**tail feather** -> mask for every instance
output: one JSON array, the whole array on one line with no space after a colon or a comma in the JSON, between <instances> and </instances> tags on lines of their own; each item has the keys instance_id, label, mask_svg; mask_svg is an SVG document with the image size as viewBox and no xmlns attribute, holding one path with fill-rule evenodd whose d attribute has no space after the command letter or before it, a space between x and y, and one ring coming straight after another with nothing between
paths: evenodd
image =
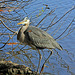
<instances>
[{"instance_id":1,"label":"tail feather","mask_svg":"<svg viewBox=\"0 0 75 75\"><path fill-rule=\"evenodd\" d=\"M62 46L59 44L54 40L52 42L54 47L60 50L63 50Z\"/></svg>"}]
</instances>

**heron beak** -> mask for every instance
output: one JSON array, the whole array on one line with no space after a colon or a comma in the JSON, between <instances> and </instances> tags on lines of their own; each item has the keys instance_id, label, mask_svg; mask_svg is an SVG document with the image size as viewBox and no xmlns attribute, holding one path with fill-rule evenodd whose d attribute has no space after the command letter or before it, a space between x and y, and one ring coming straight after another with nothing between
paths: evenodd
<instances>
[{"instance_id":1,"label":"heron beak","mask_svg":"<svg viewBox=\"0 0 75 75\"><path fill-rule=\"evenodd\" d=\"M24 24L23 20L22 22L17 23L17 25Z\"/></svg>"},{"instance_id":2,"label":"heron beak","mask_svg":"<svg viewBox=\"0 0 75 75\"><path fill-rule=\"evenodd\" d=\"M27 22L22 21L18 23L16 24L18 25L23 24L27 24Z\"/></svg>"}]
</instances>

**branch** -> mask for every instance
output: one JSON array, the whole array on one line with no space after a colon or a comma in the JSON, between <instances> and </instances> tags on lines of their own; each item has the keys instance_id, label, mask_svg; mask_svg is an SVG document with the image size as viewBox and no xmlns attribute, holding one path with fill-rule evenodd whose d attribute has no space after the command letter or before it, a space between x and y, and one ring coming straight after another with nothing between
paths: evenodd
<instances>
[{"instance_id":1,"label":"branch","mask_svg":"<svg viewBox=\"0 0 75 75\"><path fill-rule=\"evenodd\" d=\"M48 16L52 14L55 10L56 9L52 10L40 21L36 26L36 27L39 26L40 23Z\"/></svg>"},{"instance_id":2,"label":"branch","mask_svg":"<svg viewBox=\"0 0 75 75\"><path fill-rule=\"evenodd\" d=\"M56 23L51 24L53 21L52 21L49 26L48 26L46 31L50 30L48 29L50 28L61 20L64 16L70 12L75 9L75 6L74 6L64 14L60 19L55 22ZM57 17L55 16L53 20Z\"/></svg>"},{"instance_id":3,"label":"branch","mask_svg":"<svg viewBox=\"0 0 75 75\"><path fill-rule=\"evenodd\" d=\"M58 36L55 40L62 36L67 30L71 25L74 20L74 18L71 22L62 34Z\"/></svg>"},{"instance_id":4,"label":"branch","mask_svg":"<svg viewBox=\"0 0 75 75\"><path fill-rule=\"evenodd\" d=\"M60 21L63 17L71 11L75 9L75 6L73 7L64 14L59 20L52 24L53 25Z\"/></svg>"},{"instance_id":5,"label":"branch","mask_svg":"<svg viewBox=\"0 0 75 75\"><path fill-rule=\"evenodd\" d=\"M10 40L10 38L11 40L16 33L14 33L12 37L10 37L8 41L1 47L0 48L1 49L5 47L6 45Z\"/></svg>"},{"instance_id":6,"label":"branch","mask_svg":"<svg viewBox=\"0 0 75 75\"><path fill-rule=\"evenodd\" d=\"M72 30L72 31L67 34L63 37L59 39L58 40L58 41L63 39L73 32L75 29Z\"/></svg>"},{"instance_id":7,"label":"branch","mask_svg":"<svg viewBox=\"0 0 75 75\"><path fill-rule=\"evenodd\" d=\"M16 31L11 30L10 28L6 26L4 22L0 19L1 23L10 31L17 34L19 33Z\"/></svg>"},{"instance_id":8,"label":"branch","mask_svg":"<svg viewBox=\"0 0 75 75\"><path fill-rule=\"evenodd\" d=\"M46 30L47 32L53 25L52 24L54 20L57 16L55 16L49 25Z\"/></svg>"},{"instance_id":9,"label":"branch","mask_svg":"<svg viewBox=\"0 0 75 75\"><path fill-rule=\"evenodd\" d=\"M0 35L12 35L14 34L4 33L0 33ZM16 35L16 34L15 33L15 35Z\"/></svg>"},{"instance_id":10,"label":"branch","mask_svg":"<svg viewBox=\"0 0 75 75\"><path fill-rule=\"evenodd\" d=\"M53 33L53 36L58 32L61 27L66 21L68 18L70 14L69 12L69 14L66 18L66 20L65 18L63 22L60 26L60 23L58 26L51 34Z\"/></svg>"}]
</instances>

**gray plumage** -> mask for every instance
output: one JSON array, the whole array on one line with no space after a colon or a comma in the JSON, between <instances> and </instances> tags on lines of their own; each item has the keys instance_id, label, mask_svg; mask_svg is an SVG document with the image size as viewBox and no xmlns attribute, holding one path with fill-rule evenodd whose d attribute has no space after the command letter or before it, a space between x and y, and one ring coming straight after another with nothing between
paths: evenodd
<instances>
[{"instance_id":1,"label":"gray plumage","mask_svg":"<svg viewBox=\"0 0 75 75\"><path fill-rule=\"evenodd\" d=\"M28 20L26 16L23 21L17 24L24 24L20 29L17 36L17 40L21 41L20 42L30 46L34 49L45 49L45 48L49 49L53 49L58 48L56 49L62 50L62 47L54 40L52 36L51 36L46 32L42 30L39 28L33 26L29 26L30 21L29 18Z\"/></svg>"},{"instance_id":2,"label":"gray plumage","mask_svg":"<svg viewBox=\"0 0 75 75\"><path fill-rule=\"evenodd\" d=\"M62 47L54 40L52 36L51 36L46 32L36 27L32 26L28 26L28 28L24 30L25 26L24 28L24 24L20 29L17 36L17 39L21 42L32 47L34 49L42 49L46 48L49 49L53 49L58 48L56 49L62 50Z\"/></svg>"}]
</instances>

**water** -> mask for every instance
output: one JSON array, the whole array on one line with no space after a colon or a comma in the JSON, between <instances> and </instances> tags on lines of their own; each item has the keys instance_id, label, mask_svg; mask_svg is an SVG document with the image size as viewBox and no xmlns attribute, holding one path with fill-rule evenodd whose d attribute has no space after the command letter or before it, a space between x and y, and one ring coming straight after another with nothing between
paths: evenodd
<instances>
[{"instance_id":1,"label":"water","mask_svg":"<svg viewBox=\"0 0 75 75\"><path fill-rule=\"evenodd\" d=\"M34 0L30 0L29 2L25 2L18 0L20 1L15 1L3 3L0 3L0 6L9 7L14 7L12 8L1 9L4 10L0 12L2 14L0 15L2 20L4 21L7 26L16 31L20 26L17 26L17 23L21 21L25 16L27 16L32 19L31 20L32 24L30 24L36 26L38 22L39 24L39 22L47 13L56 8L55 12L51 15L46 18L38 27L41 27L39 26L43 25L42 28L47 27L50 23L52 19L53 19L56 14L57 16L57 18L53 21L55 22L57 20L65 13L75 5L75 1L73 0L67 0L63 1L57 0L42 0L44 1L40 0L41 1L37 0L36 1ZM66 31L64 35L57 39L57 42L65 49L62 51L60 51L56 49L57 50L53 50L54 52L52 56L51 56L49 60L45 65L49 67L45 67L44 71L43 72L44 74L42 75L51 75L49 74L54 75L75 75L75 31L74 31L69 35L65 38L61 40L58 39L60 39L67 34L69 30L67 31ZM36 50L28 49L31 47L27 46L26 47L22 49L23 45L19 45L20 46L16 48L16 49L12 51L12 49L16 47L17 45L6 45L5 47L0 50L0 56L1 60L2 58L6 60L10 60L19 64L23 64L28 66L32 68L33 70L37 70L38 60L38 52ZM75 16L75 10L72 11L67 15L60 21L55 25L48 31L47 32L53 36L55 38L57 38L66 28L70 23ZM41 65L42 67L42 65L49 54L48 50L45 49L44 51L41 51L41 55L43 56L41 63ZM6 42L9 38L9 35L0 35L1 36L0 39L0 47L4 45L2 43ZM0 27L0 31L1 29L0 33L12 33L8 30L1 24ZM68 18L64 24L62 25L60 30L54 35L53 31L55 30L58 25L60 26L64 21L67 17L68 17ZM16 40L16 36L14 36L12 40L9 41L9 43L12 42L19 42ZM43 11L45 9L45 5L42 4L47 4L50 9L45 10L45 12L43 13ZM75 24L73 21L72 27L70 26L69 28L75 28ZM39 13L41 14L42 12L43 14L39 17L37 19L37 17ZM9 52L11 54L9 54L5 52ZM11 34L10 36L12 36ZM41 66L40 68L41 70Z\"/></svg>"}]
</instances>

